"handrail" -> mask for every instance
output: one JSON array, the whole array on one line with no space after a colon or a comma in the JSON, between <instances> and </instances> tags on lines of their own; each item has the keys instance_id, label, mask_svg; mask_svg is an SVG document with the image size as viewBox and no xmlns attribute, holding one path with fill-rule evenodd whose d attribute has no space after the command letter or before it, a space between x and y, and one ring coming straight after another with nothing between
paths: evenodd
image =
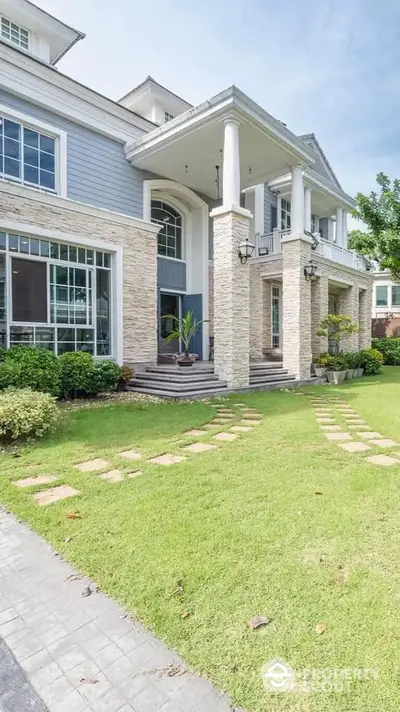
<instances>
[{"instance_id":1,"label":"handrail","mask_svg":"<svg viewBox=\"0 0 400 712\"><path fill-rule=\"evenodd\" d=\"M371 270L371 264L366 258L359 254L324 238L319 235L306 232L313 240L312 248L315 252L333 261L355 269L366 271ZM258 237L258 257L264 257L281 253L282 249L282 238L291 233L291 229L281 230L277 229Z\"/></svg>"}]
</instances>

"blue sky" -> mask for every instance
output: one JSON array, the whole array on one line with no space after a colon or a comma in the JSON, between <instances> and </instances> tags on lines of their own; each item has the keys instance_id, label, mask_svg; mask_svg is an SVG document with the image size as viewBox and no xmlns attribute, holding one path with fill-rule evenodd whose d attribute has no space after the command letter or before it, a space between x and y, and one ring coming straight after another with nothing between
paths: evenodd
<instances>
[{"instance_id":1,"label":"blue sky","mask_svg":"<svg viewBox=\"0 0 400 712\"><path fill-rule=\"evenodd\" d=\"M39 6L86 33L86 39L78 44L59 64L60 70L116 100L150 74L157 80L195 105L231 84L235 84L296 133L315 133L346 191L354 194L359 190L366 192L374 187L376 173L383 170L393 177L400 176L400 3L396 0L288 0L284 4L270 0L112 0L34 0Z\"/></svg>"}]
</instances>

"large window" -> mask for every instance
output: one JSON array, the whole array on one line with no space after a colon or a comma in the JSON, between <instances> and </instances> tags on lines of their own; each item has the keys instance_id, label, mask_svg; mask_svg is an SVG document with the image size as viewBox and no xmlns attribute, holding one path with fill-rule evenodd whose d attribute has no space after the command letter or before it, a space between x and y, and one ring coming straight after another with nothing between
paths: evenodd
<instances>
[{"instance_id":1,"label":"large window","mask_svg":"<svg viewBox=\"0 0 400 712\"><path fill-rule=\"evenodd\" d=\"M289 230L291 226L291 204L289 200L282 198L281 201L280 230Z\"/></svg>"},{"instance_id":2,"label":"large window","mask_svg":"<svg viewBox=\"0 0 400 712\"><path fill-rule=\"evenodd\" d=\"M392 285L392 290L391 288L392 296L392 307L400 307L400 285Z\"/></svg>"},{"instance_id":3,"label":"large window","mask_svg":"<svg viewBox=\"0 0 400 712\"><path fill-rule=\"evenodd\" d=\"M376 306L379 307L384 306L388 306L388 287L385 285L378 285L376 288Z\"/></svg>"},{"instance_id":4,"label":"large window","mask_svg":"<svg viewBox=\"0 0 400 712\"><path fill-rule=\"evenodd\" d=\"M0 34L2 38L7 40L20 47L27 50L29 49L29 31L14 23L4 17L1 17L0 28Z\"/></svg>"},{"instance_id":5,"label":"large window","mask_svg":"<svg viewBox=\"0 0 400 712\"><path fill-rule=\"evenodd\" d=\"M182 216L171 206L164 202L156 200L151 200L151 218L152 222L162 225L162 228L158 234L158 254L169 257L180 259L182 258Z\"/></svg>"},{"instance_id":6,"label":"large window","mask_svg":"<svg viewBox=\"0 0 400 712\"><path fill-rule=\"evenodd\" d=\"M56 192L56 139L52 136L42 133L4 116L0 116L0 177L51 192Z\"/></svg>"},{"instance_id":7,"label":"large window","mask_svg":"<svg viewBox=\"0 0 400 712\"><path fill-rule=\"evenodd\" d=\"M111 257L109 253L72 245L10 233L0 232L0 346L30 344L48 348L60 354L66 351L83 350L98 356L112 356L111 327ZM10 305L7 304L7 294L10 294Z\"/></svg>"}]
</instances>

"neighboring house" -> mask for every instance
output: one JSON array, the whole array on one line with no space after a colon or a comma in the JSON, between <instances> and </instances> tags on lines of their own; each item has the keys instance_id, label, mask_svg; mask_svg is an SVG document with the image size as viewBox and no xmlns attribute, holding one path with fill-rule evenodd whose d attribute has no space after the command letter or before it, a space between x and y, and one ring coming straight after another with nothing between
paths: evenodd
<instances>
[{"instance_id":1,"label":"neighboring house","mask_svg":"<svg viewBox=\"0 0 400 712\"><path fill-rule=\"evenodd\" d=\"M397 284L392 281L388 272L379 272L377 271L373 273L373 291L372 314L372 335L375 337L400 337L400 284Z\"/></svg>"},{"instance_id":2,"label":"neighboring house","mask_svg":"<svg viewBox=\"0 0 400 712\"><path fill-rule=\"evenodd\" d=\"M29 343L53 348L57 354L80 348L98 357L134 364L156 364L159 354L178 349L179 344L164 344L170 325L163 315L184 313L189 309L206 321L191 348L207 361L213 341L216 372L233 388L249 384L249 361L264 359L268 354L283 355L284 366L299 379L309 377L312 355L327 349L327 341L317 336L318 323L329 309L348 313L363 329L348 342L350 350L370 344L371 280L366 261L347 249L347 212L354 208L354 200L343 191L314 134L298 137L233 85L195 108L149 77L116 103L56 70L57 62L83 35L25 0L0 0L0 329L2 346ZM312 281L305 279L304 268L311 261L318 269ZM239 251L246 252L246 240L255 247L250 260L239 259Z\"/></svg>"}]
</instances>

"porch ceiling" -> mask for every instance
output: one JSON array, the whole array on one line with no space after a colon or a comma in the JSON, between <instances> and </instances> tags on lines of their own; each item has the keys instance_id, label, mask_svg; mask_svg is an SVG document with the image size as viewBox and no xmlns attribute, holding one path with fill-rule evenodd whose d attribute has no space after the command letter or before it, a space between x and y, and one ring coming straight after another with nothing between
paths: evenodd
<instances>
[{"instance_id":1,"label":"porch ceiling","mask_svg":"<svg viewBox=\"0 0 400 712\"><path fill-rule=\"evenodd\" d=\"M213 199L220 198L222 191L222 173L224 133L223 118L236 118L240 123L240 177L242 190L286 173L293 164L311 165L314 161L312 151L284 126L253 102L234 86L207 102L191 110L144 136L126 147L126 155L133 165L187 186ZM216 165L221 171L218 187Z\"/></svg>"}]
</instances>

